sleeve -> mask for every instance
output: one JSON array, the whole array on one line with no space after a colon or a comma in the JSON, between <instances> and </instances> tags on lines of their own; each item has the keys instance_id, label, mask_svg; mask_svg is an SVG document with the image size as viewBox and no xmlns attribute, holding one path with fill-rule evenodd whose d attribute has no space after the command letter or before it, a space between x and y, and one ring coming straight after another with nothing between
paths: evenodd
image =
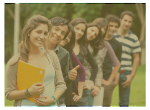
<instances>
[{"instance_id":1,"label":"sleeve","mask_svg":"<svg viewBox=\"0 0 150 110\"><path fill-rule=\"evenodd\" d=\"M10 100L9 97L9 95L12 91L17 90L17 83L16 85L17 79L17 73L18 63L16 63L12 65L10 64L10 60L7 64L6 68L5 79L6 77L5 82L5 95L6 99Z\"/></svg>"},{"instance_id":2,"label":"sleeve","mask_svg":"<svg viewBox=\"0 0 150 110\"><path fill-rule=\"evenodd\" d=\"M98 67L92 55L89 51L87 47L86 46L87 52L87 60L90 65L92 69L91 76L90 75L90 80L92 80L94 82L97 75L98 69Z\"/></svg>"},{"instance_id":3,"label":"sleeve","mask_svg":"<svg viewBox=\"0 0 150 110\"><path fill-rule=\"evenodd\" d=\"M136 39L134 43L133 42L132 53L140 53L141 51L140 43L137 37L138 36L134 36L136 37Z\"/></svg>"},{"instance_id":4,"label":"sleeve","mask_svg":"<svg viewBox=\"0 0 150 110\"><path fill-rule=\"evenodd\" d=\"M70 54L70 59L71 57L73 67L76 67L77 65L81 65L80 66L77 71L78 73L78 81L84 82L85 81L85 77L86 75L85 70L83 66L80 62L76 55L75 55L73 51L71 55Z\"/></svg>"},{"instance_id":5,"label":"sleeve","mask_svg":"<svg viewBox=\"0 0 150 110\"><path fill-rule=\"evenodd\" d=\"M108 50L107 49L107 54L108 58L112 61L113 66L116 66L120 64L120 63L112 48L110 44L108 43L109 42L105 43L106 47Z\"/></svg>"},{"instance_id":6,"label":"sleeve","mask_svg":"<svg viewBox=\"0 0 150 110\"><path fill-rule=\"evenodd\" d=\"M67 87L73 82L73 81L69 79L69 73L68 75L69 71L69 65L70 61L69 63L70 56L68 52L64 58L66 61L67 59L67 62L64 68L62 69L63 77L66 83Z\"/></svg>"},{"instance_id":7,"label":"sleeve","mask_svg":"<svg viewBox=\"0 0 150 110\"><path fill-rule=\"evenodd\" d=\"M116 53L117 59L118 57L119 62L121 62L122 49L122 45L121 45L119 46L118 47Z\"/></svg>"},{"instance_id":8,"label":"sleeve","mask_svg":"<svg viewBox=\"0 0 150 110\"><path fill-rule=\"evenodd\" d=\"M55 90L59 89L63 91L63 93L66 89L67 88L63 77L60 65L59 60L56 54L53 52L53 63L56 73L54 80L55 80Z\"/></svg>"}]
</instances>

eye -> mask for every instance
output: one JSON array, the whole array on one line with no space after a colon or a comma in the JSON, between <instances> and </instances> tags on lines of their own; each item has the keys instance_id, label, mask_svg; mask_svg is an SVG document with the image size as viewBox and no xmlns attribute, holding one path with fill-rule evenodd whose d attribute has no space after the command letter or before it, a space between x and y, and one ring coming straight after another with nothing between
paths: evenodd
<instances>
[{"instance_id":1,"label":"eye","mask_svg":"<svg viewBox=\"0 0 150 110\"><path fill-rule=\"evenodd\" d=\"M83 32L84 34L84 30L80 30Z\"/></svg>"},{"instance_id":2,"label":"eye","mask_svg":"<svg viewBox=\"0 0 150 110\"><path fill-rule=\"evenodd\" d=\"M45 36L48 35L48 32L45 32L44 34Z\"/></svg>"},{"instance_id":3,"label":"eye","mask_svg":"<svg viewBox=\"0 0 150 110\"><path fill-rule=\"evenodd\" d=\"M43 32L39 30L39 31L36 32L39 34L41 34Z\"/></svg>"},{"instance_id":4,"label":"eye","mask_svg":"<svg viewBox=\"0 0 150 110\"><path fill-rule=\"evenodd\" d=\"M79 30L78 26L76 29L77 30Z\"/></svg>"},{"instance_id":5,"label":"eye","mask_svg":"<svg viewBox=\"0 0 150 110\"><path fill-rule=\"evenodd\" d=\"M63 36L64 34L65 36L65 32L61 32Z\"/></svg>"},{"instance_id":6,"label":"eye","mask_svg":"<svg viewBox=\"0 0 150 110\"><path fill-rule=\"evenodd\" d=\"M57 27L55 27L55 30L58 31L60 29Z\"/></svg>"}]
</instances>

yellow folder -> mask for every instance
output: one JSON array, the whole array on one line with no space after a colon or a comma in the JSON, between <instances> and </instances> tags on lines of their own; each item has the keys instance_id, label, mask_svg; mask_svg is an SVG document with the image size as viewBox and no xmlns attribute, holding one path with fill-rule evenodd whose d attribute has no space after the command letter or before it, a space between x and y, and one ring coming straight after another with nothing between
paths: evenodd
<instances>
[{"instance_id":1,"label":"yellow folder","mask_svg":"<svg viewBox=\"0 0 150 110\"><path fill-rule=\"evenodd\" d=\"M38 83L43 83L44 73L45 75L45 69L42 69L38 67L34 66L31 65L27 63L20 60L19 60L18 64L17 77L17 90L24 90L29 88L35 83L40 82ZM29 97L26 97L26 99L28 99L30 101L35 103L34 97L35 98L39 98L39 95L33 95Z\"/></svg>"}]
</instances>

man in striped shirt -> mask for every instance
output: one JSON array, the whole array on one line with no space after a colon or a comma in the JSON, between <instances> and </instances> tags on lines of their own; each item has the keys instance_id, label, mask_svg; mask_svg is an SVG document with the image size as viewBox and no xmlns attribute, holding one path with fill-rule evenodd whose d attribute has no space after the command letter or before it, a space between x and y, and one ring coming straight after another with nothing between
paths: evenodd
<instances>
[{"instance_id":1,"label":"man in striped shirt","mask_svg":"<svg viewBox=\"0 0 150 110\"><path fill-rule=\"evenodd\" d=\"M122 107L128 107L129 103L130 87L130 85L136 73L139 63L139 54L141 51L140 43L139 42L138 38L130 29L130 28L132 25L134 17L134 14L132 12L128 11L125 11L121 13L120 24L120 26L114 35L114 38L122 44L122 48L121 63L121 67L119 83L119 105ZM131 53L133 56L133 69L132 66L132 58Z\"/></svg>"}]
</instances>

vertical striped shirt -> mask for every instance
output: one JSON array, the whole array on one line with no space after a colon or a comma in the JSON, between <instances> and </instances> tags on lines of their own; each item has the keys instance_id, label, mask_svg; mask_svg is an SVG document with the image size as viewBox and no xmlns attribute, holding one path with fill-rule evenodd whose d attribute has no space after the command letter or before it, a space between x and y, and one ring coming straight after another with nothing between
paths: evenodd
<instances>
[{"instance_id":1,"label":"vertical striped shirt","mask_svg":"<svg viewBox=\"0 0 150 110\"><path fill-rule=\"evenodd\" d=\"M116 31L116 32L113 36L114 38L122 44L122 48L121 63L121 70L127 70L131 71L132 69L132 59L131 52L132 54L141 52L140 42L139 41L137 36L136 36L130 29L128 34L127 34L122 38L118 33L118 31Z\"/></svg>"}]
</instances>

